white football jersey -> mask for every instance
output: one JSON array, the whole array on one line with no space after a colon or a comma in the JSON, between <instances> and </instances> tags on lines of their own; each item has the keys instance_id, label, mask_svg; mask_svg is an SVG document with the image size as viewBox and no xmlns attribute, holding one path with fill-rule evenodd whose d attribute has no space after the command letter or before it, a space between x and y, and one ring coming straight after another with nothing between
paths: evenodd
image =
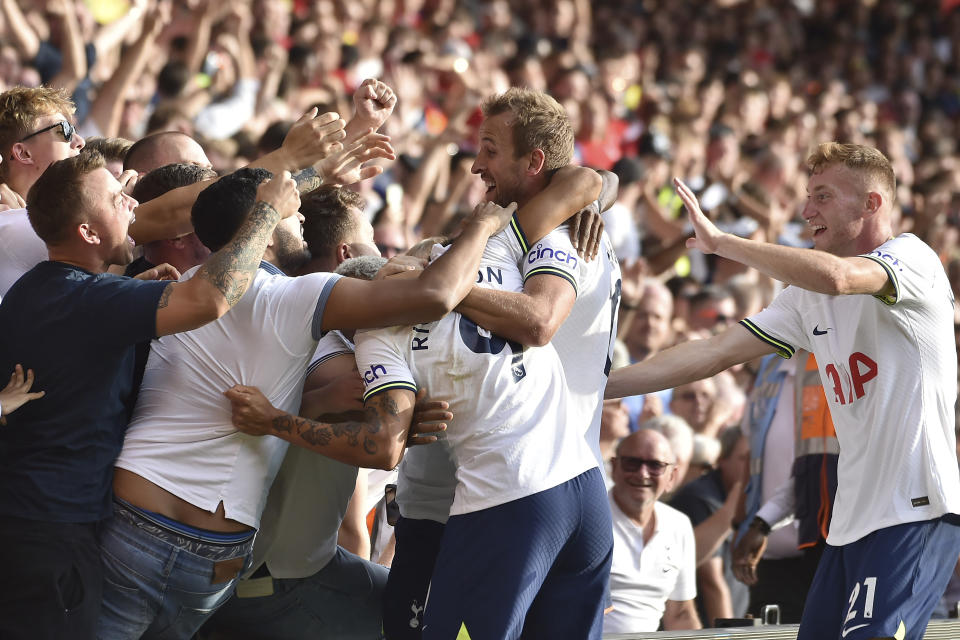
<instances>
[{"instance_id":1,"label":"white football jersey","mask_svg":"<svg viewBox=\"0 0 960 640\"><path fill-rule=\"evenodd\" d=\"M550 233L527 252L521 265L524 282L535 275L550 274L569 279L579 294L568 316L551 341L558 353L563 367L570 397L569 417L579 423L599 466L603 464L599 441L603 394L612 362L612 356L617 327L617 314L621 291L621 273L616 255L606 231L602 234L600 249L596 258L589 262L579 257L570 240L568 227L564 225ZM568 274L570 269L576 270L576 282Z\"/></svg>"},{"instance_id":2,"label":"white football jersey","mask_svg":"<svg viewBox=\"0 0 960 640\"><path fill-rule=\"evenodd\" d=\"M425 386L431 399L448 401L453 415L444 438L456 469L456 491L450 515L482 510L552 488L597 465L582 435L582 429L568 414L569 400L562 368L553 346L528 348L491 334L456 312L438 321L421 325L365 331L357 333L357 364L366 385L365 399L379 392L397 388L412 390ZM523 287L518 266L526 245L516 224L491 238L481 262L478 284L517 291ZM400 485L410 463L404 460ZM564 273L573 274L572 267L566 267Z\"/></svg>"},{"instance_id":3,"label":"white football jersey","mask_svg":"<svg viewBox=\"0 0 960 640\"><path fill-rule=\"evenodd\" d=\"M953 295L938 256L914 235L905 233L864 256L883 266L896 291L889 299L865 295L829 296L794 287L786 288L768 308L741 324L789 358L797 348L814 352L841 446L838 470L838 488L828 539L829 545L845 545L881 528L960 512L960 480L955 451L954 414L957 386L957 365L953 329Z\"/></svg>"}]
</instances>

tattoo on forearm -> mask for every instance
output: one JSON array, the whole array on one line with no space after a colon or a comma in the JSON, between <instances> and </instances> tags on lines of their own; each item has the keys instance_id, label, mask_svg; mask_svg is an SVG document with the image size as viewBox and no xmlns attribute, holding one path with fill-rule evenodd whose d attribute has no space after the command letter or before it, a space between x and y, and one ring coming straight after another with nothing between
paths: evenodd
<instances>
[{"instance_id":1,"label":"tattoo on forearm","mask_svg":"<svg viewBox=\"0 0 960 640\"><path fill-rule=\"evenodd\" d=\"M174 284L170 282L164 289L158 302L158 309L162 309L167 307L174 288Z\"/></svg>"},{"instance_id":2,"label":"tattoo on forearm","mask_svg":"<svg viewBox=\"0 0 960 640\"><path fill-rule=\"evenodd\" d=\"M235 305L247 290L255 275L268 241L280 216L276 209L269 203L258 201L244 223L230 242L210 257L199 270L196 276L208 280L226 299L230 306Z\"/></svg>"},{"instance_id":3,"label":"tattoo on forearm","mask_svg":"<svg viewBox=\"0 0 960 640\"><path fill-rule=\"evenodd\" d=\"M348 445L352 447L362 447L364 452L369 455L373 455L380 451L376 441L370 436L379 432L381 428L381 423L376 411L372 408L367 408L365 412L365 420L361 421L329 424L314 421L303 417L286 414L277 417L272 420L273 429L277 432L296 434L305 442L314 447L323 448L330 446L334 439L345 439ZM391 400L394 412L397 404Z\"/></svg>"},{"instance_id":4,"label":"tattoo on forearm","mask_svg":"<svg viewBox=\"0 0 960 640\"><path fill-rule=\"evenodd\" d=\"M295 173L292 177L296 183L299 194L304 194L312 191L322 186L322 178L316 170L312 166Z\"/></svg>"}]
</instances>

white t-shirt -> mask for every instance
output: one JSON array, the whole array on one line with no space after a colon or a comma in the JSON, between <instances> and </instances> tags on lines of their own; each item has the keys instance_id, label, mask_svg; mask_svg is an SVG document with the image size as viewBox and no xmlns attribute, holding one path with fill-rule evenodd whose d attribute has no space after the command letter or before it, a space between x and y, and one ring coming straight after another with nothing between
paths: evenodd
<instances>
[{"instance_id":1,"label":"white t-shirt","mask_svg":"<svg viewBox=\"0 0 960 640\"><path fill-rule=\"evenodd\" d=\"M25 273L41 262L48 260L48 252L45 244L34 231L30 223L26 209L20 208L0 212L0 296L5 296L10 287Z\"/></svg>"},{"instance_id":2,"label":"white t-shirt","mask_svg":"<svg viewBox=\"0 0 960 640\"><path fill-rule=\"evenodd\" d=\"M357 364L366 385L365 398L382 391L398 388L414 391L424 386L432 400L447 400L454 415L445 434L456 465L457 486L450 516L484 509L550 489L596 466L596 461L583 436L583 429L567 416L568 394L560 361L553 347L524 348L483 330L460 313L452 313L437 322L357 333ZM480 280L517 291L522 287L518 265L524 251L511 227L491 238L481 263Z\"/></svg>"},{"instance_id":3,"label":"white t-shirt","mask_svg":"<svg viewBox=\"0 0 960 640\"><path fill-rule=\"evenodd\" d=\"M348 465L300 447L289 448L269 492L253 551L253 563L248 573L252 573L265 561L272 576L285 579L309 577L324 568L330 561L336 552L339 529L355 487L358 470L356 466ZM321 338L309 367L308 372L334 356L347 354L352 357L353 344L338 331L331 331Z\"/></svg>"},{"instance_id":4,"label":"white t-shirt","mask_svg":"<svg viewBox=\"0 0 960 640\"><path fill-rule=\"evenodd\" d=\"M610 492L609 498L613 523L614 546L610 578L610 588L613 610L604 616L603 633L631 633L656 631L664 614L666 600L685 601L696 598L696 566L694 534L689 518L679 511L659 501L654 504L655 532L645 546L643 542L642 528L621 511Z\"/></svg>"},{"instance_id":5,"label":"white t-shirt","mask_svg":"<svg viewBox=\"0 0 960 640\"><path fill-rule=\"evenodd\" d=\"M957 384L957 367L953 328L953 298L948 280L937 255L913 234L903 234L864 256L883 266L897 291L888 301L866 295L829 296L794 287L787 288L765 310L742 323L757 336L786 355L798 348L814 352L836 429L841 451L838 466L838 488L828 539L830 545L845 545L879 529L960 512L960 484L955 451L954 418Z\"/></svg>"},{"instance_id":6,"label":"white t-shirt","mask_svg":"<svg viewBox=\"0 0 960 640\"><path fill-rule=\"evenodd\" d=\"M214 513L222 500L226 517L257 528L270 486L286 453L287 443L277 438L252 436L239 432L232 424L230 402L222 393L237 383L258 387L277 409L296 414L299 410L306 367L317 347L325 302L340 276L321 272L291 279L264 261L248 291L231 311L216 321L192 331L165 336L153 342L136 407L116 466L137 474L195 506ZM185 278L196 274L196 267Z\"/></svg>"}]
</instances>

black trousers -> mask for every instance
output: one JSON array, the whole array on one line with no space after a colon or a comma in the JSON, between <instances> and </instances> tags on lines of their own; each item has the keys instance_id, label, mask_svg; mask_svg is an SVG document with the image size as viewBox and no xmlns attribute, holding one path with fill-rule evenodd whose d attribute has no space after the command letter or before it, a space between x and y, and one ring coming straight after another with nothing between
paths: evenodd
<instances>
[{"instance_id":1,"label":"black trousers","mask_svg":"<svg viewBox=\"0 0 960 640\"><path fill-rule=\"evenodd\" d=\"M51 523L0 517L0 565L2 572L0 583L0 637L5 640L70 639L81 640L94 638L102 591L102 573L96 524Z\"/></svg>"},{"instance_id":2,"label":"black trousers","mask_svg":"<svg viewBox=\"0 0 960 640\"><path fill-rule=\"evenodd\" d=\"M786 624L798 624L801 619L806 598L823 550L823 541L816 546L805 550L801 556L777 560L761 559L757 567L758 583L750 588L750 603L748 611L756 617L760 617L762 606L776 603L780 608L780 622Z\"/></svg>"}]
</instances>

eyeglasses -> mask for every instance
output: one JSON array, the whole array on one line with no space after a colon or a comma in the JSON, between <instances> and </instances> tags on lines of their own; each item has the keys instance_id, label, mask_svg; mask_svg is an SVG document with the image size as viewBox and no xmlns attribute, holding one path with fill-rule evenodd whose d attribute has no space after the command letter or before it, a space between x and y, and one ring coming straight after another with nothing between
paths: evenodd
<instances>
[{"instance_id":1,"label":"eyeglasses","mask_svg":"<svg viewBox=\"0 0 960 640\"><path fill-rule=\"evenodd\" d=\"M633 473L639 471L641 467L645 467L651 476L661 476L672 463L664 462L656 460L646 459L630 456L616 456L623 471L629 473Z\"/></svg>"},{"instance_id":2,"label":"eyeglasses","mask_svg":"<svg viewBox=\"0 0 960 640\"><path fill-rule=\"evenodd\" d=\"M19 142L23 142L33 137L55 128L59 127L65 142L71 142L76 131L75 127L68 120L64 120L34 132L22 138Z\"/></svg>"}]
</instances>

